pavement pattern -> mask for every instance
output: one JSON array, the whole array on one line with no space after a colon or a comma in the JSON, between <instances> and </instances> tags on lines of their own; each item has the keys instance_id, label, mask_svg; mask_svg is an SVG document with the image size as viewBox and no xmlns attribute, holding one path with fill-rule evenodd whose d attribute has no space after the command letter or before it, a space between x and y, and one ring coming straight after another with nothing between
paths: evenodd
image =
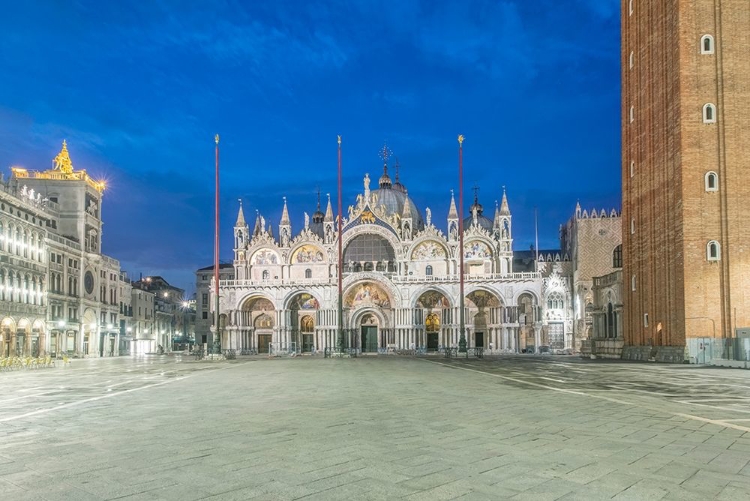
<instances>
[{"instance_id":1,"label":"pavement pattern","mask_svg":"<svg viewBox=\"0 0 750 501\"><path fill-rule=\"evenodd\" d=\"M311 500L402 499L657 500L750 499L750 370L585 360L561 356L509 356L481 359L414 358L390 355L344 359L309 357L270 359L255 357L226 362L198 362L179 356L77 360L65 367L0 373L0 500L190 500L300 499Z\"/></svg>"}]
</instances>

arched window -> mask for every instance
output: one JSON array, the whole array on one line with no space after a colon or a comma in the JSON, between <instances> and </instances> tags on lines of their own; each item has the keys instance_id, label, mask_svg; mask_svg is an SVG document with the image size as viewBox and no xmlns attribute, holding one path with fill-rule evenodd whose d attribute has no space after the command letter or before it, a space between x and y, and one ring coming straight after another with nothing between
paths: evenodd
<instances>
[{"instance_id":1,"label":"arched window","mask_svg":"<svg viewBox=\"0 0 750 501\"><path fill-rule=\"evenodd\" d=\"M622 244L616 246L613 252L613 268L622 268Z\"/></svg>"},{"instance_id":2,"label":"arched window","mask_svg":"<svg viewBox=\"0 0 750 501\"><path fill-rule=\"evenodd\" d=\"M635 162L633 161L631 161L630 166L630 176L631 178L634 177Z\"/></svg>"},{"instance_id":3,"label":"arched window","mask_svg":"<svg viewBox=\"0 0 750 501\"><path fill-rule=\"evenodd\" d=\"M373 271L373 263L369 261L364 263L364 271Z\"/></svg>"},{"instance_id":4,"label":"arched window","mask_svg":"<svg viewBox=\"0 0 750 501\"><path fill-rule=\"evenodd\" d=\"M270 278L270 274L268 270L264 270L262 273L262 278L263 280L267 280Z\"/></svg>"},{"instance_id":5,"label":"arched window","mask_svg":"<svg viewBox=\"0 0 750 501\"><path fill-rule=\"evenodd\" d=\"M427 265L425 271L425 275L428 276L432 276L433 274L433 269L431 265Z\"/></svg>"},{"instance_id":6,"label":"arched window","mask_svg":"<svg viewBox=\"0 0 750 501\"><path fill-rule=\"evenodd\" d=\"M635 52L631 51L629 57L629 68L632 69L634 65L634 53Z\"/></svg>"},{"instance_id":7,"label":"arched window","mask_svg":"<svg viewBox=\"0 0 750 501\"><path fill-rule=\"evenodd\" d=\"M716 123L716 110L715 105L711 104L712 103L708 103L703 106L703 123Z\"/></svg>"},{"instance_id":8,"label":"arched window","mask_svg":"<svg viewBox=\"0 0 750 501\"><path fill-rule=\"evenodd\" d=\"M636 275L632 275L631 278L631 291L636 291Z\"/></svg>"},{"instance_id":9,"label":"arched window","mask_svg":"<svg viewBox=\"0 0 750 501\"><path fill-rule=\"evenodd\" d=\"M634 234L635 232L635 222L634 218L631 218L631 234Z\"/></svg>"},{"instance_id":10,"label":"arched window","mask_svg":"<svg viewBox=\"0 0 750 501\"><path fill-rule=\"evenodd\" d=\"M701 39L701 54L714 54L714 38L710 35L703 35Z\"/></svg>"},{"instance_id":11,"label":"arched window","mask_svg":"<svg viewBox=\"0 0 750 501\"><path fill-rule=\"evenodd\" d=\"M308 279L312 278L312 270L310 269L306 269L305 272L305 278Z\"/></svg>"},{"instance_id":12,"label":"arched window","mask_svg":"<svg viewBox=\"0 0 750 501\"><path fill-rule=\"evenodd\" d=\"M629 119L631 123L634 121L634 106L631 106L630 109L629 115Z\"/></svg>"},{"instance_id":13,"label":"arched window","mask_svg":"<svg viewBox=\"0 0 750 501\"><path fill-rule=\"evenodd\" d=\"M708 242L707 247L707 261L720 261L720 244L716 241L713 240Z\"/></svg>"},{"instance_id":14,"label":"arched window","mask_svg":"<svg viewBox=\"0 0 750 501\"><path fill-rule=\"evenodd\" d=\"M632 16L633 12L633 1L635 0L629 0L629 16Z\"/></svg>"},{"instance_id":15,"label":"arched window","mask_svg":"<svg viewBox=\"0 0 750 501\"><path fill-rule=\"evenodd\" d=\"M607 309L607 337L612 338L616 337L615 317L612 303L609 303Z\"/></svg>"},{"instance_id":16,"label":"arched window","mask_svg":"<svg viewBox=\"0 0 750 501\"><path fill-rule=\"evenodd\" d=\"M710 171L705 174L705 191L709 192L718 191L718 176L716 172Z\"/></svg>"},{"instance_id":17,"label":"arched window","mask_svg":"<svg viewBox=\"0 0 750 501\"><path fill-rule=\"evenodd\" d=\"M564 309L564 299L562 295L558 292L554 292L548 296L548 303L547 305L549 309Z\"/></svg>"}]
</instances>

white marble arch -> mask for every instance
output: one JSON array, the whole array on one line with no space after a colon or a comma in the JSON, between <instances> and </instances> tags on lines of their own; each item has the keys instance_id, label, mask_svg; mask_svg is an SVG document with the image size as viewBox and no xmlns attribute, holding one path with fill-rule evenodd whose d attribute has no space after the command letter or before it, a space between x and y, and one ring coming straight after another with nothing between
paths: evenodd
<instances>
[{"instance_id":1,"label":"white marble arch","mask_svg":"<svg viewBox=\"0 0 750 501\"><path fill-rule=\"evenodd\" d=\"M364 306L354 310L353 309L349 317L349 329L355 329L360 326L362 318L370 313L378 319L378 329L382 329L389 328L388 316L383 313L381 309L373 306Z\"/></svg>"},{"instance_id":2,"label":"white marble arch","mask_svg":"<svg viewBox=\"0 0 750 501\"><path fill-rule=\"evenodd\" d=\"M284 310L290 309L291 301L297 296L303 294L308 294L314 297L317 301L319 305L319 308L323 308L323 303L321 298L319 295L308 289L291 290L281 301Z\"/></svg>"},{"instance_id":3,"label":"white marble arch","mask_svg":"<svg viewBox=\"0 0 750 501\"><path fill-rule=\"evenodd\" d=\"M280 310L279 305L277 300L261 291L256 290L241 296L235 305L234 310L242 311L244 305L248 302L252 300L261 298L266 299L273 305L275 310Z\"/></svg>"},{"instance_id":4,"label":"white marble arch","mask_svg":"<svg viewBox=\"0 0 750 501\"><path fill-rule=\"evenodd\" d=\"M426 292L431 291L435 291L440 293L447 299L449 303L451 308L456 307L457 305L452 294L448 291L446 287L439 285L432 284L428 284L412 292L411 292L408 308L417 308L416 303L419 298Z\"/></svg>"},{"instance_id":5,"label":"white marble arch","mask_svg":"<svg viewBox=\"0 0 750 501\"><path fill-rule=\"evenodd\" d=\"M373 272L361 272L357 273L353 273L343 279L342 288L343 297L346 298L347 294L350 292L351 288L362 282L370 281L378 283L389 295L390 304L393 309L400 307L402 303L402 298L400 293L391 281L382 276L382 274ZM337 302L337 297L335 299Z\"/></svg>"},{"instance_id":6,"label":"white marble arch","mask_svg":"<svg viewBox=\"0 0 750 501\"><path fill-rule=\"evenodd\" d=\"M390 230L378 225L370 224L360 224L344 231L344 237L342 241L342 254L346 255L347 246L355 237L366 234L373 234L381 237L388 241L394 252L394 255L397 261L404 259L402 246L396 234L395 234Z\"/></svg>"},{"instance_id":7,"label":"white marble arch","mask_svg":"<svg viewBox=\"0 0 750 501\"><path fill-rule=\"evenodd\" d=\"M515 291L513 298L513 303L508 306L514 306L518 305L519 298L524 294L530 294L534 300L534 304L538 307L541 303L540 296L540 292L524 287L519 289Z\"/></svg>"},{"instance_id":8,"label":"white marble arch","mask_svg":"<svg viewBox=\"0 0 750 501\"><path fill-rule=\"evenodd\" d=\"M504 307L509 306L502 293L498 290L490 286L484 285L474 285L476 286L471 286L467 289L464 290L464 297L467 298L470 294L474 292L481 291L489 293L493 295L498 299L500 303L500 307Z\"/></svg>"},{"instance_id":9,"label":"white marble arch","mask_svg":"<svg viewBox=\"0 0 750 501\"><path fill-rule=\"evenodd\" d=\"M286 260L288 265L299 265L303 266L307 264L328 264L329 262L326 249L323 246L320 241L308 240L301 240L298 242L294 243L290 250L288 251ZM323 255L323 261L312 263L297 263L293 262L293 258L298 250L305 246L313 247L320 251Z\"/></svg>"},{"instance_id":10,"label":"white marble arch","mask_svg":"<svg viewBox=\"0 0 750 501\"><path fill-rule=\"evenodd\" d=\"M414 251L422 244L428 242L433 242L442 248L445 254L446 255L442 257L430 258L430 260L447 260L451 258L451 253L449 248L445 241L433 235L423 235L425 236L420 236L408 247L407 258L410 261L414 261L413 256Z\"/></svg>"}]
</instances>

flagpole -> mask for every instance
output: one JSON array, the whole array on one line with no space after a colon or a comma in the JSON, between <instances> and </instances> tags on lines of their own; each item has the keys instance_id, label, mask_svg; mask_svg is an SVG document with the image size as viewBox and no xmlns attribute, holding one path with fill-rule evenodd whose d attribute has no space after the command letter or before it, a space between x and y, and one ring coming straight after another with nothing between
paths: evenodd
<instances>
[{"instance_id":1,"label":"flagpole","mask_svg":"<svg viewBox=\"0 0 750 501\"><path fill-rule=\"evenodd\" d=\"M341 136L337 135L338 151L338 263L337 272L338 284L338 339L339 351L343 352L345 341L343 326L343 300L342 293L343 262L342 243L343 238L342 227L342 165Z\"/></svg>"},{"instance_id":2,"label":"flagpole","mask_svg":"<svg viewBox=\"0 0 750 501\"><path fill-rule=\"evenodd\" d=\"M535 258L538 263L539 254L538 233L538 218L537 209L535 206L535 246L536 254ZM536 267L535 265L535 269L536 271Z\"/></svg>"},{"instance_id":3,"label":"flagpole","mask_svg":"<svg viewBox=\"0 0 750 501\"><path fill-rule=\"evenodd\" d=\"M215 328L214 347L214 353L221 353L221 339L220 322L219 299L219 185L219 136L217 133L215 136L215 225L214 260L215 307L215 311L214 324Z\"/></svg>"},{"instance_id":4,"label":"flagpole","mask_svg":"<svg viewBox=\"0 0 750 501\"><path fill-rule=\"evenodd\" d=\"M464 205L463 198L463 177L462 154L462 144L464 140L463 135L458 135L459 151L459 229L459 246L460 264L459 268L460 280L460 329L459 352L464 353L467 351L467 342L465 332L465 313L464 284L464 245L463 216L463 209Z\"/></svg>"}]
</instances>

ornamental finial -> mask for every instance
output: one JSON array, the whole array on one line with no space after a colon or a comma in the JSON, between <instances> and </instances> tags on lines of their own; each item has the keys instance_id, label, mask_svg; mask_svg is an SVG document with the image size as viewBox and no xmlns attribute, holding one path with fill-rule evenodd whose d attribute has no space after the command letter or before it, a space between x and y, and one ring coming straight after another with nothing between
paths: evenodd
<instances>
[{"instance_id":1,"label":"ornamental finial","mask_svg":"<svg viewBox=\"0 0 750 501\"><path fill-rule=\"evenodd\" d=\"M215 142L217 146L219 143L219 136L217 133L215 136Z\"/></svg>"},{"instance_id":2,"label":"ornamental finial","mask_svg":"<svg viewBox=\"0 0 750 501\"><path fill-rule=\"evenodd\" d=\"M341 144L341 136L339 135L337 135L337 140L339 147Z\"/></svg>"},{"instance_id":3,"label":"ornamental finial","mask_svg":"<svg viewBox=\"0 0 750 501\"><path fill-rule=\"evenodd\" d=\"M58 170L65 174L73 174L73 169L72 162L70 158L69 153L67 149L67 144L66 140L63 140L62 147L61 151L58 154L53 160L54 170Z\"/></svg>"},{"instance_id":4,"label":"ornamental finial","mask_svg":"<svg viewBox=\"0 0 750 501\"><path fill-rule=\"evenodd\" d=\"M458 135L458 140L460 147L461 147L464 140L464 136L461 134Z\"/></svg>"}]
</instances>

